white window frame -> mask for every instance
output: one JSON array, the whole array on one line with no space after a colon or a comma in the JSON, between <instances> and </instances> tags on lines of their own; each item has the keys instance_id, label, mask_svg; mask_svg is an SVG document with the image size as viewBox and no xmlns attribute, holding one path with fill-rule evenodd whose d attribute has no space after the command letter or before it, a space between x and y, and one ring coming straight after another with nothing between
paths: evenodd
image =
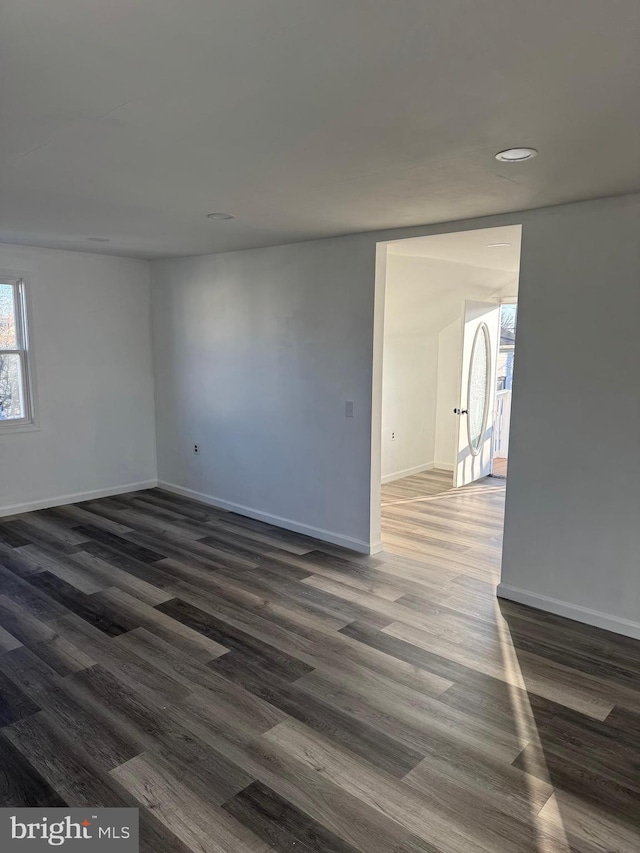
<instances>
[{"instance_id":1,"label":"white window frame","mask_svg":"<svg viewBox=\"0 0 640 853\"><path fill-rule=\"evenodd\" d=\"M0 419L0 434L20 430L34 428L34 401L28 325L26 284L23 277L14 273L4 273L0 270L0 284L10 285L13 289L16 326L16 349L2 349L2 354L14 354L19 357L21 374L24 416L20 418Z\"/></svg>"}]
</instances>

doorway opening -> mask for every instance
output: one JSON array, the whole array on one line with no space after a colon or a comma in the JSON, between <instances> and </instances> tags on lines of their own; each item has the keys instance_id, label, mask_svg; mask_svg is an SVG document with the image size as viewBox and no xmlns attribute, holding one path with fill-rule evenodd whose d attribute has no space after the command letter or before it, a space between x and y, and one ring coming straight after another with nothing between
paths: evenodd
<instances>
[{"instance_id":1,"label":"doorway opening","mask_svg":"<svg viewBox=\"0 0 640 853\"><path fill-rule=\"evenodd\" d=\"M385 279L377 300L385 321L378 329L382 342L382 377L379 399L381 411L380 448L380 506L386 519L385 508L416 502L425 502L475 484L475 489L503 489L507 472L512 390L514 382L515 340L520 260L521 225L514 225L406 239L379 245L378 282Z\"/></svg>"}]
</instances>

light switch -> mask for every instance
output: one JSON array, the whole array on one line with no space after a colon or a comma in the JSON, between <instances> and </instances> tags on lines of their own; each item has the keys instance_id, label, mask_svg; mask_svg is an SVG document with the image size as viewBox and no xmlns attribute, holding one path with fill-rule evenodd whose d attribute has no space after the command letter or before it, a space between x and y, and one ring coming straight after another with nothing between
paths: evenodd
<instances>
[{"instance_id":1,"label":"light switch","mask_svg":"<svg viewBox=\"0 0 640 853\"><path fill-rule=\"evenodd\" d=\"M346 401L345 406L345 416L348 418L353 418L353 405L354 407L353 401Z\"/></svg>"}]
</instances>

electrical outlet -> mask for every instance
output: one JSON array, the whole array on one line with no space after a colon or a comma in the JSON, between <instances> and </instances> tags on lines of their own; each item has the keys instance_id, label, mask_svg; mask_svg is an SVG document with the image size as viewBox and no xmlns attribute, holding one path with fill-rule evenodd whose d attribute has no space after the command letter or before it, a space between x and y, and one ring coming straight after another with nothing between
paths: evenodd
<instances>
[{"instance_id":1,"label":"electrical outlet","mask_svg":"<svg viewBox=\"0 0 640 853\"><path fill-rule=\"evenodd\" d=\"M346 401L345 404L345 417L349 418L353 418L354 414L354 410L353 408L354 406L353 401Z\"/></svg>"},{"instance_id":2,"label":"electrical outlet","mask_svg":"<svg viewBox=\"0 0 640 853\"><path fill-rule=\"evenodd\" d=\"M391 433L391 440L394 441L395 441L396 437L396 433L397 432L393 431Z\"/></svg>"},{"instance_id":3,"label":"electrical outlet","mask_svg":"<svg viewBox=\"0 0 640 853\"><path fill-rule=\"evenodd\" d=\"M193 449L194 454L198 455L200 452L200 448L199 444L194 444Z\"/></svg>"}]
</instances>

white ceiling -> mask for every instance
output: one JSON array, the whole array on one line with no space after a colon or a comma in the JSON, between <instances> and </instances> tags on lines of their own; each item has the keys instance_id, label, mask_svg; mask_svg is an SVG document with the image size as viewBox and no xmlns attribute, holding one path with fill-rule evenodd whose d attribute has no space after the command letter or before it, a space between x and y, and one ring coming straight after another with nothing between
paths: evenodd
<instances>
[{"instance_id":1,"label":"white ceiling","mask_svg":"<svg viewBox=\"0 0 640 853\"><path fill-rule=\"evenodd\" d=\"M3 0L0 13L0 240L150 258L244 248L375 229L456 219L640 190L640 3L636 0L536 0L528 3L511 0L110 0ZM537 146L540 155L529 164L503 165L492 158L498 149L521 145ZM227 210L238 215L235 221L211 222L206 213ZM110 239L109 244L86 241L91 235Z\"/></svg>"},{"instance_id":2,"label":"white ceiling","mask_svg":"<svg viewBox=\"0 0 640 853\"><path fill-rule=\"evenodd\" d=\"M404 256L430 258L488 269L515 272L519 271L521 240L521 225L501 227L405 239L388 243L388 253L397 256ZM507 246L491 247L492 243L507 243Z\"/></svg>"}]
</instances>

